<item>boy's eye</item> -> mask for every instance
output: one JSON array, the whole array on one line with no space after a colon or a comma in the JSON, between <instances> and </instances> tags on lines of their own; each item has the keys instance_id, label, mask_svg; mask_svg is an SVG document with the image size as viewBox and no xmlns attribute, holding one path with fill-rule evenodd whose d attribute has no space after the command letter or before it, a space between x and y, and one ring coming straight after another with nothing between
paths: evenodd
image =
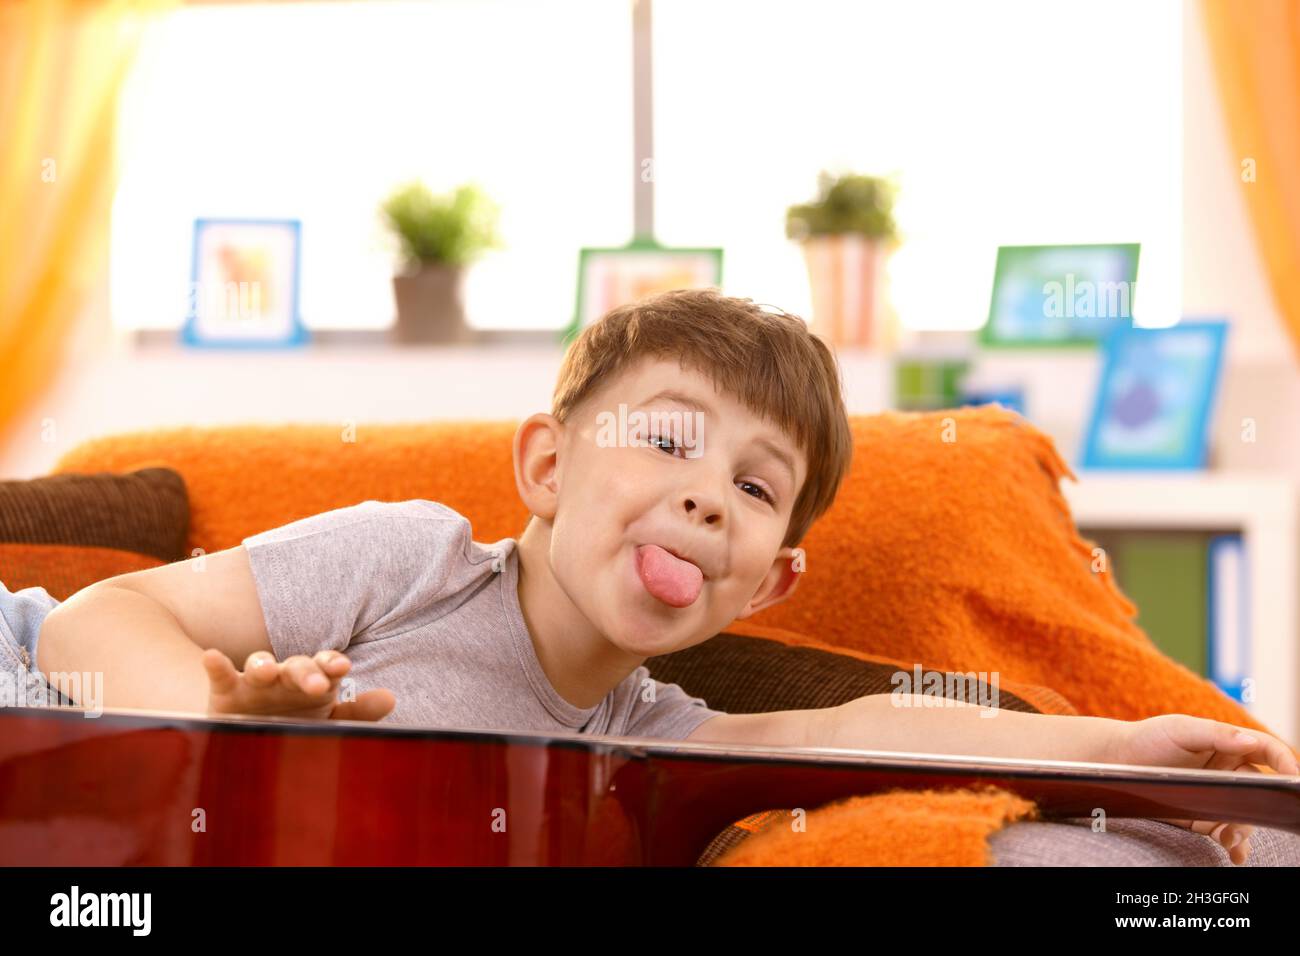
<instances>
[{"instance_id":1,"label":"boy's eye","mask_svg":"<svg viewBox=\"0 0 1300 956\"><path fill-rule=\"evenodd\" d=\"M649 438L649 444L666 451L670 454L674 454L676 450L685 450L685 446L678 445L673 438L668 436L654 435Z\"/></svg>"},{"instance_id":2,"label":"boy's eye","mask_svg":"<svg viewBox=\"0 0 1300 956\"><path fill-rule=\"evenodd\" d=\"M742 482L741 484L756 488L759 492L759 495L754 497L759 497L764 500L775 506L775 502L773 498L763 487L752 482Z\"/></svg>"}]
</instances>

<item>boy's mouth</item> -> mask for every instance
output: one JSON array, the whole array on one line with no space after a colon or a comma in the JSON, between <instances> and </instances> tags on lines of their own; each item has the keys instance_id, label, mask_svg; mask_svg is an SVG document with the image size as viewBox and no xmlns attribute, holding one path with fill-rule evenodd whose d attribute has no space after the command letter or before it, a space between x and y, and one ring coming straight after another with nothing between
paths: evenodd
<instances>
[{"instance_id":1,"label":"boy's mouth","mask_svg":"<svg viewBox=\"0 0 1300 956\"><path fill-rule=\"evenodd\" d=\"M672 607L681 608L689 606L697 600L701 591L704 578L702 570L694 563L678 556L664 547L653 544L644 544L635 548L634 557L638 576L648 592L659 601Z\"/></svg>"}]
</instances>

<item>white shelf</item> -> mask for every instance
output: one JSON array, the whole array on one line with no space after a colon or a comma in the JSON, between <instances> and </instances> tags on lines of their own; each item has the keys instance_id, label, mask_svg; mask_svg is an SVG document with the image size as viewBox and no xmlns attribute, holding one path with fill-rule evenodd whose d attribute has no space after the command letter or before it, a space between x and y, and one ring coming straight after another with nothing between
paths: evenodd
<instances>
[{"instance_id":1,"label":"white shelf","mask_svg":"<svg viewBox=\"0 0 1300 956\"><path fill-rule=\"evenodd\" d=\"M1205 472L1168 473L1075 470L1079 483L1063 480L1061 486L1079 524L1202 529L1220 525L1237 528L1257 521L1295 521L1297 490L1291 481L1270 476Z\"/></svg>"},{"instance_id":2,"label":"white shelf","mask_svg":"<svg viewBox=\"0 0 1300 956\"><path fill-rule=\"evenodd\" d=\"M1060 487L1085 538L1089 528L1171 529L1240 532L1243 538L1251 592L1249 597L1256 700L1246 708L1269 729L1293 744L1300 739L1300 710L1297 700L1300 683L1300 524L1300 497L1296 484L1288 479L1259 475L1204 472L1173 473L1076 471L1079 484L1063 479Z\"/></svg>"}]
</instances>

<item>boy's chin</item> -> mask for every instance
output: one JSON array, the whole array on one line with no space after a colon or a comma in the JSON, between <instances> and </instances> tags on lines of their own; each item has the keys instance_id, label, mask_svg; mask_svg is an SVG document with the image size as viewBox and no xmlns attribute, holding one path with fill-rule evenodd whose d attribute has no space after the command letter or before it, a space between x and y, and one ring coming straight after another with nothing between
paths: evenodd
<instances>
[{"instance_id":1,"label":"boy's chin","mask_svg":"<svg viewBox=\"0 0 1300 956\"><path fill-rule=\"evenodd\" d=\"M608 639L626 653L645 658L668 654L695 645L712 636L712 634L702 635L680 628L662 627L643 627L634 629L627 627L627 622L623 620L618 628L608 634Z\"/></svg>"}]
</instances>

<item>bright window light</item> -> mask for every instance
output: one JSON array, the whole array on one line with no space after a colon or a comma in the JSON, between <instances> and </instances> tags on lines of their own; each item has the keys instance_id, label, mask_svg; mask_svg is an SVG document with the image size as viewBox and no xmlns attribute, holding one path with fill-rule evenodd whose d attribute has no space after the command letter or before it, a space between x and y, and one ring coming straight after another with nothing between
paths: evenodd
<instances>
[{"instance_id":1,"label":"bright window light","mask_svg":"<svg viewBox=\"0 0 1300 956\"><path fill-rule=\"evenodd\" d=\"M897 173L902 186L896 211L904 241L890 265L891 296L903 326L952 330L977 327L987 319L997 245L1141 242L1134 315L1139 324L1168 325L1177 320L1181 300L1182 12L1180 0L1069 2L934 0L849 3L832 0L774 3L655 0L657 233L668 244L724 246L727 290L807 315L811 299L799 247L783 238L785 209L814 197L818 169L833 166L868 174Z\"/></svg>"},{"instance_id":2,"label":"bright window light","mask_svg":"<svg viewBox=\"0 0 1300 956\"><path fill-rule=\"evenodd\" d=\"M803 259L783 231L785 208L812 197L820 168L896 174L902 186L897 212L904 243L890 264L891 298L905 327L974 329L986 318L997 245L1140 241L1142 250L1134 313L1140 325L1168 325L1178 319L1181 299L1182 8L1179 0L1068 2L925 0L883 3L654 0L656 235L664 244L725 248L724 290L808 315L810 299ZM501 204L505 248L472 268L466 287L469 322L480 327L560 328L573 314L578 248L624 244L632 235L632 190L639 159L632 156L631 3L605 0L443 0L436 2L246 4L181 9L147 36L119 112L123 174L114 209L111 309L122 327L178 327L184 314L194 218L298 218L303 224L301 313L309 328L382 328L392 323L394 246L379 221L378 204L395 184L420 176L438 191L477 181Z\"/></svg>"},{"instance_id":3,"label":"bright window light","mask_svg":"<svg viewBox=\"0 0 1300 956\"><path fill-rule=\"evenodd\" d=\"M548 0L544 3L440 0L436 3L293 3L197 7L178 10L147 37L124 94L119 120L123 177L115 200L112 247L112 313L119 327L178 327L184 317L195 218L296 218L302 221L301 315L308 328L386 328L394 317L391 277L398 258L377 210L394 185L422 177L438 192L473 179L499 203L505 249L491 253L470 271L465 289L470 324L501 328L561 328L573 315L580 245L621 245L632 235L631 7L606 0Z\"/></svg>"}]
</instances>

